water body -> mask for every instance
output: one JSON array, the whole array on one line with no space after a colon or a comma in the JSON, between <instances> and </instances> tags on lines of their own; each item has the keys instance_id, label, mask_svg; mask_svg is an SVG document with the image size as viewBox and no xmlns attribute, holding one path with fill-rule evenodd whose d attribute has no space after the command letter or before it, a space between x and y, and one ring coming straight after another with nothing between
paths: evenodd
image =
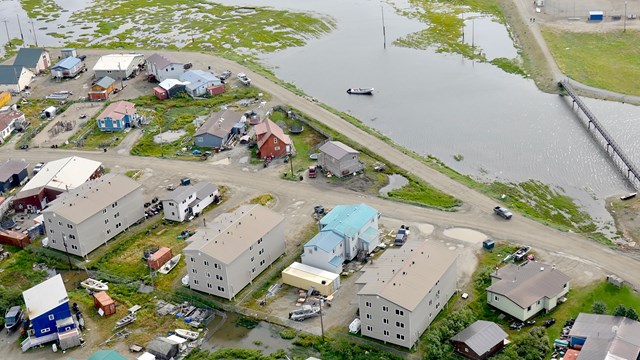
<instances>
[{"instance_id":1,"label":"water body","mask_svg":"<svg viewBox=\"0 0 640 360\"><path fill-rule=\"evenodd\" d=\"M369 0L266 0L222 0L223 5L268 6L279 9L302 10L333 16L338 26L335 31L319 39L313 39L305 46L262 56L263 64L272 68L278 77L294 84L310 95L337 109L351 114L388 136L401 145L424 155L435 155L456 170L482 180L521 181L536 179L561 189L574 198L598 220L611 221L603 205L605 197L630 192L630 188L603 151L588 134L563 97L543 93L537 89L533 81L509 74L493 66L463 59L459 56L392 46L392 41L424 28L425 24L399 15L387 4ZM640 164L640 128L637 124L640 115L637 106L589 99L584 100L635 162ZM504 26L485 18L466 19L465 42L473 41L490 58L516 56L516 50ZM74 37L86 31L66 22L71 13L90 6L91 1L81 0L66 1L58 0L58 4L65 8L58 20L49 23L36 21L34 25L40 45L61 46L65 41L44 35L64 24ZM16 13L20 18L27 43L33 43L25 12L20 7L18 0L3 0L0 15L8 20L12 37L16 37ZM348 96L345 91L348 87L376 87L375 96ZM382 25L382 7L385 15L387 47L383 48ZM462 154L465 160L458 162L453 160L453 154ZM394 6L402 8L409 6L398 0Z\"/></svg>"},{"instance_id":2,"label":"water body","mask_svg":"<svg viewBox=\"0 0 640 360\"><path fill-rule=\"evenodd\" d=\"M236 348L261 350L265 354L270 354L280 349L287 350L293 347L291 340L282 339L278 332L284 328L264 322L259 322L255 328L249 329L236 325L239 315L234 313L229 313L225 323L202 344L201 348L206 350L213 351L219 350L225 348ZM218 319L213 321L214 324Z\"/></svg>"}]
</instances>

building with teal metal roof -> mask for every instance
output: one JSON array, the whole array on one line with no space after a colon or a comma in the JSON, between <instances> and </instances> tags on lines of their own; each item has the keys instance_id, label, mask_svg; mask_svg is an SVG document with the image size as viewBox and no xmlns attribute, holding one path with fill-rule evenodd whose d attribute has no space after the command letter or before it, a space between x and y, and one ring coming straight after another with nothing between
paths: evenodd
<instances>
[{"instance_id":1,"label":"building with teal metal roof","mask_svg":"<svg viewBox=\"0 0 640 360\"><path fill-rule=\"evenodd\" d=\"M358 255L365 256L374 250L380 243L378 224L380 213L375 209L365 204L337 206L320 220L320 232L304 246L304 251L301 257L303 264L311 266L336 273L342 272L342 262L354 260Z\"/></svg>"}]
</instances>

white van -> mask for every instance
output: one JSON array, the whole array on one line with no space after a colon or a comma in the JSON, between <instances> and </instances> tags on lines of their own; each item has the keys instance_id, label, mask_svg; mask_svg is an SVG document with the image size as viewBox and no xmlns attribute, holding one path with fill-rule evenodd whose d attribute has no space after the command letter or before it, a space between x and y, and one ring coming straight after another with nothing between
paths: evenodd
<instances>
[{"instance_id":1,"label":"white van","mask_svg":"<svg viewBox=\"0 0 640 360\"><path fill-rule=\"evenodd\" d=\"M361 328L361 321L359 318L355 318L349 326L349 332L353 334L356 334L360 332Z\"/></svg>"}]
</instances>

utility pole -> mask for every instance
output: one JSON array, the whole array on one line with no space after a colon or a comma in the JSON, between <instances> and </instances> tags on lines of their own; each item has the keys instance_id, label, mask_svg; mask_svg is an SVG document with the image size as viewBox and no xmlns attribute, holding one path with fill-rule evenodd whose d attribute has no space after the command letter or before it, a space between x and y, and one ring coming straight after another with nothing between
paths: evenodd
<instances>
[{"instance_id":1,"label":"utility pole","mask_svg":"<svg viewBox=\"0 0 640 360\"><path fill-rule=\"evenodd\" d=\"M9 33L8 26L8 22L5 18L3 21L5 25L6 33L8 41L8 46L10 47L12 46L11 39Z\"/></svg>"},{"instance_id":2,"label":"utility pole","mask_svg":"<svg viewBox=\"0 0 640 360\"><path fill-rule=\"evenodd\" d=\"M32 27L33 34L34 36L35 46L38 47L37 36L36 37L36 32L34 24L34 21L30 19L29 22L31 23Z\"/></svg>"},{"instance_id":3,"label":"utility pole","mask_svg":"<svg viewBox=\"0 0 640 360\"><path fill-rule=\"evenodd\" d=\"M629 2L625 1L625 4L624 19L623 32L626 32L627 13L627 3Z\"/></svg>"},{"instance_id":4,"label":"utility pole","mask_svg":"<svg viewBox=\"0 0 640 360\"><path fill-rule=\"evenodd\" d=\"M321 328L321 332L322 340L324 343L324 333L323 318L322 307L324 302L324 298L321 298L320 301L320 312Z\"/></svg>"},{"instance_id":5,"label":"utility pole","mask_svg":"<svg viewBox=\"0 0 640 360\"><path fill-rule=\"evenodd\" d=\"M70 272L72 270L72 266L69 253L68 254L68 250L66 240L66 235L63 235L63 245L65 249L65 251L68 261L69 268Z\"/></svg>"},{"instance_id":6,"label":"utility pole","mask_svg":"<svg viewBox=\"0 0 640 360\"><path fill-rule=\"evenodd\" d=\"M570 60L571 60L570 56L570 52L571 48L568 47L566 48L567 52L567 80L569 83L570 79Z\"/></svg>"},{"instance_id":7,"label":"utility pole","mask_svg":"<svg viewBox=\"0 0 640 360\"><path fill-rule=\"evenodd\" d=\"M21 28L21 24L19 18L19 17L16 13L19 28L21 39L23 42L24 45L24 36Z\"/></svg>"},{"instance_id":8,"label":"utility pole","mask_svg":"<svg viewBox=\"0 0 640 360\"><path fill-rule=\"evenodd\" d=\"M384 18L384 9L382 3L381 5L382 17L382 21L383 39L383 46L385 50L386 48L386 28Z\"/></svg>"}]
</instances>

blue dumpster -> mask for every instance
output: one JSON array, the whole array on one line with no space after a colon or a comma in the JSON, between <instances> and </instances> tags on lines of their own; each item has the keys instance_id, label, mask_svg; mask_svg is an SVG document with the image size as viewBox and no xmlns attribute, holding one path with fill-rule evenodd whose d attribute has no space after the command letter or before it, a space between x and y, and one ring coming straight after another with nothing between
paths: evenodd
<instances>
[{"instance_id":1,"label":"blue dumpster","mask_svg":"<svg viewBox=\"0 0 640 360\"><path fill-rule=\"evenodd\" d=\"M495 244L494 240L488 239L484 241L483 242L483 248L487 249L489 250L494 248Z\"/></svg>"}]
</instances>

